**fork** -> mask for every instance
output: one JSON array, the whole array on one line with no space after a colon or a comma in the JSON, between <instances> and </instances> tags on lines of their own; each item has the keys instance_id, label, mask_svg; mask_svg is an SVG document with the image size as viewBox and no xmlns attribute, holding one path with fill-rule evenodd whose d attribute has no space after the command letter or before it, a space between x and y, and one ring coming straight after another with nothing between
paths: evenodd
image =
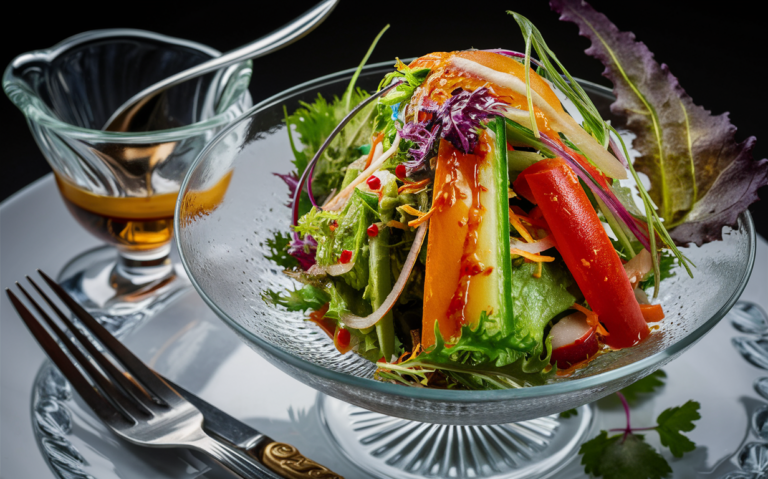
<instances>
[{"instance_id":1,"label":"fork","mask_svg":"<svg viewBox=\"0 0 768 479\"><path fill-rule=\"evenodd\" d=\"M88 354L90 359L17 281L17 286L53 333L53 336L10 289L6 291L13 305L41 346L86 403L113 432L128 441L142 446L171 448L176 447L191 449L205 453L226 469L243 478L260 478L306 477L287 470L280 474L252 456L243 454L234 447L213 438L203 431L203 414L173 389L157 374L134 355L102 326L55 282L43 272L38 272L51 289L79 320L82 327L91 337L95 337L116 362L106 356L59 308L30 277L26 277L35 290ZM263 435L254 441L275 444L271 439ZM315 464L299 455L299 461L306 461L306 465ZM340 477L332 473L318 477ZM123 367L125 372L119 370L116 363ZM272 464L278 470L280 465Z\"/></svg>"}]
</instances>

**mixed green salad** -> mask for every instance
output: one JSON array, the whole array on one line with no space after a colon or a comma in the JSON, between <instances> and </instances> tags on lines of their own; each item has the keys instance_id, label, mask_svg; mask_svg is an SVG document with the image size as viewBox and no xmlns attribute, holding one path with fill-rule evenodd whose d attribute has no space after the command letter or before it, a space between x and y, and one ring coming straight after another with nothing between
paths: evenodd
<instances>
[{"instance_id":1,"label":"mixed green salad","mask_svg":"<svg viewBox=\"0 0 768 479\"><path fill-rule=\"evenodd\" d=\"M294 291L268 291L268 301L292 311L309 311L308 318L330 335L340 353L355 353L378 364L377 379L416 386L475 389L498 389L542 384L557 374L568 374L602 352L634 346L650 335L649 325L665 318L661 304L652 304L662 282L677 266L692 275L692 265L675 246L718 239L722 226L732 224L761 183L751 183L746 194L733 201L711 198L718 189L743 186L734 171L768 176L766 162L754 162L749 155L753 139L736 145L731 125L706 120L709 113L693 104L669 73L657 65L645 46L622 34L604 17L582 2L555 1L552 6L593 40L592 52L604 62L617 94L614 112L625 112L640 156L633 165L621 136L601 116L587 94L548 47L540 32L523 16L510 11L525 38L524 52L497 49L430 53L407 64L398 61L373 94L356 87L357 79L382 30L341 97L317 99L285 114L296 170L276 173L290 186L293 230L274 233L271 258L299 283ZM721 135L727 147L714 152L694 140L702 135ZM681 99L677 105L658 95L664 87ZM681 133L688 139L686 152L669 135ZM638 176L640 170L653 181L647 192ZM675 131L681 113L689 130ZM711 170L712 156L717 154L721 172Z\"/></svg>"}]
</instances>

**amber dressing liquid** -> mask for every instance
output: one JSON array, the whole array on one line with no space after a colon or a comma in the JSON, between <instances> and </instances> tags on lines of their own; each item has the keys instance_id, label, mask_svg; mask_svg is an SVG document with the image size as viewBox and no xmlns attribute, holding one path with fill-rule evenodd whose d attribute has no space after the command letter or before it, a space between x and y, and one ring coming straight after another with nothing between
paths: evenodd
<instances>
[{"instance_id":1,"label":"amber dressing liquid","mask_svg":"<svg viewBox=\"0 0 768 479\"><path fill-rule=\"evenodd\" d=\"M83 190L56 175L56 181L65 203L70 212L85 229L100 239L112 245L131 251L148 251L168 244L172 238L174 209L178 192L141 197L110 197L97 195ZM204 203L201 209L205 210L212 209L222 201L232 176L230 172L209 190L194 193L195 200Z\"/></svg>"}]
</instances>

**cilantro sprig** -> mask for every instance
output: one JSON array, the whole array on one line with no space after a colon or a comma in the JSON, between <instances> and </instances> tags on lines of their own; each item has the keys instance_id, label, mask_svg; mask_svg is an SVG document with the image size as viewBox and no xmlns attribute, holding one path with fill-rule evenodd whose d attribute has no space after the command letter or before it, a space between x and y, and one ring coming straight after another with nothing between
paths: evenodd
<instances>
[{"instance_id":1,"label":"cilantro sprig","mask_svg":"<svg viewBox=\"0 0 768 479\"><path fill-rule=\"evenodd\" d=\"M655 431L659 434L662 445L668 448L674 457L682 457L685 452L693 451L697 445L681 432L690 432L696 426L692 423L701 418L699 412L700 406L698 402L690 400L681 406L666 409L657 418L657 425L652 427L632 428L630 420L630 408L626 397L619 391L617 394L623 405L626 417L626 427L600 431L598 436L583 444L579 450L586 473L607 479L659 479L667 477L673 470L661 454L645 442L645 436L637 433L639 431ZM624 391L630 394L645 393L651 392L663 383L660 378L665 376L656 373L634 384L643 383L636 387ZM608 434L612 432L619 432L613 436Z\"/></svg>"}]
</instances>

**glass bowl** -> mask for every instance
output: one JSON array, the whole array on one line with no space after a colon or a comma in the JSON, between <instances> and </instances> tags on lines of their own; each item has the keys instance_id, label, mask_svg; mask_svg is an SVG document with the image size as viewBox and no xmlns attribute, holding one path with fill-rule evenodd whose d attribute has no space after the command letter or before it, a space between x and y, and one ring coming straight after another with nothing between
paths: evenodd
<instances>
[{"instance_id":1,"label":"glass bowl","mask_svg":"<svg viewBox=\"0 0 768 479\"><path fill-rule=\"evenodd\" d=\"M261 299L265 291L295 286L267 256L270 252L268 242L277 231L289 232L288 187L273 174L291 171L292 152L285 126L283 108L292 113L301 103L313 101L319 92L326 98L342 94L353 72L349 70L326 76L295 87L259 103L214 139L194 162L183 183L175 217L177 241L183 263L192 282L207 304L252 348L289 375L330 396L379 413L422 422L457 425L483 425L507 423L541 417L589 403L614 392L647 375L679 356L709 332L736 302L747 283L755 258L755 234L751 217L745 212L739 219L737 228L724 231L723 240L682 250L697 267L692 280L682 270L663 283L661 300L667 316L658 329L640 345L600 356L568 378L557 379L543 386L509 390L469 391L414 388L372 380L375 365L354 354L339 355L328 336L301 314L286 312ZM228 191L220 204L201 209L195 192L204 191L228 174L233 175ZM618 124L607 108L614 99L609 89L586 82L581 83L604 115ZM372 92L384 74L392 70L391 63L367 66L358 80L360 86Z\"/></svg>"}]
</instances>

